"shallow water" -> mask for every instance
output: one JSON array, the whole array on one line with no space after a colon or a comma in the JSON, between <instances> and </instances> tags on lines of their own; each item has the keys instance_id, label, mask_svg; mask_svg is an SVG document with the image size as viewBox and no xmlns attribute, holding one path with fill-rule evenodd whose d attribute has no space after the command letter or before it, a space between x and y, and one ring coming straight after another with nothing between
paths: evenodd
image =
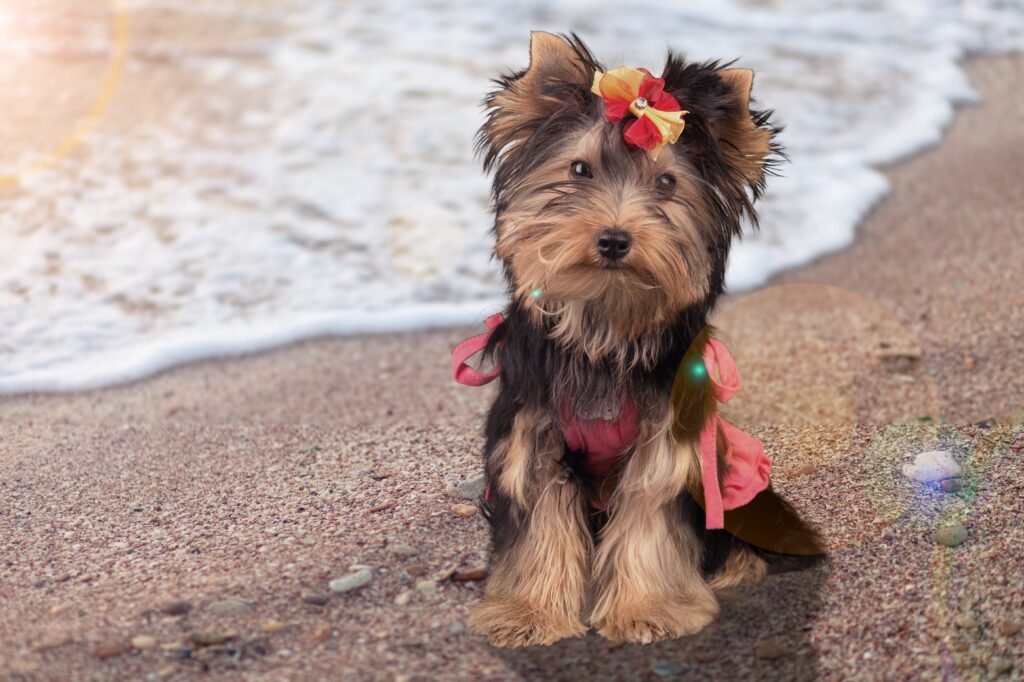
<instances>
[{"instance_id":1,"label":"shallow water","mask_svg":"<svg viewBox=\"0 0 1024 682\"><path fill-rule=\"evenodd\" d=\"M494 74L526 65L529 30L578 31L605 63L659 66L669 45L695 58L733 58L758 72L754 94L787 127L781 138L792 160L761 204L762 228L735 247L728 278L732 289L756 286L773 273L850 243L857 221L888 189L877 167L937 141L956 104L974 97L957 62L967 51L1024 49L1024 11L1018 3L983 0L745 2L623 3L571 0L539 3L332 1L80 2L0 0L0 106L11 113L0 125L0 176L17 177L17 185L0 190L0 391L63 390L132 379L187 360L262 348L320 334L370 332L478 322L500 302L504 288L490 255L488 184L472 154L472 138L482 119L479 103ZM112 97L77 147L45 168L36 168L96 104L118 43L114 20L119 8L127 23L126 55Z\"/></svg>"}]
</instances>

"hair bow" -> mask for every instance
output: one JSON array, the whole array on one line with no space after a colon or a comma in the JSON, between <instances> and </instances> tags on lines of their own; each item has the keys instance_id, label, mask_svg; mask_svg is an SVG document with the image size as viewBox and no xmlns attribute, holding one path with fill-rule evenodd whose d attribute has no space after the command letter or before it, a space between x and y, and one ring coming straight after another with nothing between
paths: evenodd
<instances>
[{"instance_id":1,"label":"hair bow","mask_svg":"<svg viewBox=\"0 0 1024 682\"><path fill-rule=\"evenodd\" d=\"M654 77L648 70L626 67L621 67L605 72L595 72L592 91L603 98L606 119L615 124L629 113L637 118L624 126L624 138L627 143L648 151L652 160L656 160L664 144L675 144L686 125L683 118L687 111L682 111L676 99L664 91L664 79Z\"/></svg>"}]
</instances>

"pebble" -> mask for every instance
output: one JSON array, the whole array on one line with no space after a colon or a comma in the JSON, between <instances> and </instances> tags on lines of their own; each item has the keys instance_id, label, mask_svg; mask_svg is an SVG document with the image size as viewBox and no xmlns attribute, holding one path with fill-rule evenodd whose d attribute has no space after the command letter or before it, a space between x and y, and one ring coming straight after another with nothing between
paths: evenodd
<instances>
[{"instance_id":1,"label":"pebble","mask_svg":"<svg viewBox=\"0 0 1024 682\"><path fill-rule=\"evenodd\" d=\"M139 635L131 639L131 645L136 649L143 650L150 649L156 646L157 641L154 637L146 635Z\"/></svg>"},{"instance_id":2,"label":"pebble","mask_svg":"<svg viewBox=\"0 0 1024 682\"><path fill-rule=\"evenodd\" d=\"M455 504L451 506L451 511L458 516L465 518L469 518L477 514L479 508L475 505L469 504Z\"/></svg>"},{"instance_id":3,"label":"pebble","mask_svg":"<svg viewBox=\"0 0 1024 682\"><path fill-rule=\"evenodd\" d=\"M330 624L322 624L314 630L312 637L314 641L321 642L329 640L332 634L332 630Z\"/></svg>"},{"instance_id":4,"label":"pebble","mask_svg":"<svg viewBox=\"0 0 1024 682\"><path fill-rule=\"evenodd\" d=\"M987 669L992 675L997 676L1010 671L1013 667L1013 662L1009 659L998 657L994 657L987 662Z\"/></svg>"},{"instance_id":5,"label":"pebble","mask_svg":"<svg viewBox=\"0 0 1024 682\"><path fill-rule=\"evenodd\" d=\"M171 600L162 601L159 605L159 609L165 614L174 616L179 615L183 615L189 612L192 607L191 603L185 600L179 599L173 599Z\"/></svg>"},{"instance_id":6,"label":"pebble","mask_svg":"<svg viewBox=\"0 0 1024 682\"><path fill-rule=\"evenodd\" d=\"M976 619L967 615L962 615L955 618L954 622L957 627L961 629L969 629L974 628L978 625Z\"/></svg>"},{"instance_id":7,"label":"pebble","mask_svg":"<svg viewBox=\"0 0 1024 682\"><path fill-rule=\"evenodd\" d=\"M310 590L305 590L300 595L301 600L307 603L315 605L325 605L329 600L329 596L322 593Z\"/></svg>"},{"instance_id":8,"label":"pebble","mask_svg":"<svg viewBox=\"0 0 1024 682\"><path fill-rule=\"evenodd\" d=\"M488 570L481 568L472 568L474 569L456 570L451 576L451 580L458 582L481 581L487 578L488 574Z\"/></svg>"},{"instance_id":9,"label":"pebble","mask_svg":"<svg viewBox=\"0 0 1024 682\"><path fill-rule=\"evenodd\" d=\"M131 650L131 646L126 640L106 640L96 645L92 651L92 655L97 658L104 659L119 656Z\"/></svg>"},{"instance_id":10,"label":"pebble","mask_svg":"<svg viewBox=\"0 0 1024 682\"><path fill-rule=\"evenodd\" d=\"M461 622L457 621L452 623L449 627L449 635L456 636L464 634L466 631L466 626Z\"/></svg>"},{"instance_id":11,"label":"pebble","mask_svg":"<svg viewBox=\"0 0 1024 682\"><path fill-rule=\"evenodd\" d=\"M715 661L717 658L715 654L707 652L699 652L694 654L694 658L697 662L702 663L707 663Z\"/></svg>"},{"instance_id":12,"label":"pebble","mask_svg":"<svg viewBox=\"0 0 1024 682\"><path fill-rule=\"evenodd\" d=\"M958 522L955 522L941 526L932 533L932 540L937 543L949 547L955 547L963 543L967 537L967 532L964 526Z\"/></svg>"},{"instance_id":13,"label":"pebble","mask_svg":"<svg viewBox=\"0 0 1024 682\"><path fill-rule=\"evenodd\" d=\"M52 633L45 636L32 647L33 652L43 652L60 647L72 641L71 637L66 633Z\"/></svg>"},{"instance_id":14,"label":"pebble","mask_svg":"<svg viewBox=\"0 0 1024 682\"><path fill-rule=\"evenodd\" d=\"M438 592L437 584L431 580L420 580L416 582L416 589L424 595L427 596L435 596Z\"/></svg>"},{"instance_id":15,"label":"pebble","mask_svg":"<svg viewBox=\"0 0 1024 682\"><path fill-rule=\"evenodd\" d=\"M189 634L189 640L194 644L201 646L210 646L224 643L236 637L236 633L229 631L224 632L213 630L207 631L194 631Z\"/></svg>"},{"instance_id":16,"label":"pebble","mask_svg":"<svg viewBox=\"0 0 1024 682\"><path fill-rule=\"evenodd\" d=\"M404 606L408 604L412 598L413 592L409 590L406 590L397 595L394 600L395 605L400 606Z\"/></svg>"},{"instance_id":17,"label":"pebble","mask_svg":"<svg viewBox=\"0 0 1024 682\"><path fill-rule=\"evenodd\" d=\"M681 672L681 667L675 663L667 662L653 663L651 668L655 675L662 677L671 677L679 675Z\"/></svg>"},{"instance_id":18,"label":"pebble","mask_svg":"<svg viewBox=\"0 0 1024 682\"><path fill-rule=\"evenodd\" d=\"M332 592L340 594L363 587L371 582L373 575L371 571L365 569L361 569L344 577L330 581L329 586Z\"/></svg>"},{"instance_id":19,"label":"pebble","mask_svg":"<svg viewBox=\"0 0 1024 682\"><path fill-rule=\"evenodd\" d=\"M792 654L791 650L777 641L772 639L764 639L755 643L754 648L754 654L758 659L767 660L773 660Z\"/></svg>"},{"instance_id":20,"label":"pebble","mask_svg":"<svg viewBox=\"0 0 1024 682\"><path fill-rule=\"evenodd\" d=\"M416 548L409 545L401 544L393 544L388 547L389 552L398 556L407 557L415 556L419 554L419 550Z\"/></svg>"},{"instance_id":21,"label":"pebble","mask_svg":"<svg viewBox=\"0 0 1024 682\"><path fill-rule=\"evenodd\" d=\"M947 479L958 478L961 474L961 469L948 451L929 451L917 455L913 464L904 465L903 472L907 477L922 483L932 483Z\"/></svg>"},{"instance_id":22,"label":"pebble","mask_svg":"<svg viewBox=\"0 0 1024 682\"><path fill-rule=\"evenodd\" d=\"M231 616L240 615L246 613L250 608L248 604L239 600L229 599L215 602L208 607L208 612L214 615L223 616Z\"/></svg>"},{"instance_id":23,"label":"pebble","mask_svg":"<svg viewBox=\"0 0 1024 682\"><path fill-rule=\"evenodd\" d=\"M275 633L283 631L285 628L284 624L276 620L270 619L261 621L260 626L261 630L266 633Z\"/></svg>"},{"instance_id":24,"label":"pebble","mask_svg":"<svg viewBox=\"0 0 1024 682\"><path fill-rule=\"evenodd\" d=\"M998 628L1000 634L1007 637L1011 637L1017 634L1021 628L1020 624L1016 622L1004 619L999 621Z\"/></svg>"},{"instance_id":25,"label":"pebble","mask_svg":"<svg viewBox=\"0 0 1024 682\"><path fill-rule=\"evenodd\" d=\"M945 492L957 492L963 488L962 479L958 478L951 478L949 479L945 479L939 482L940 489Z\"/></svg>"},{"instance_id":26,"label":"pebble","mask_svg":"<svg viewBox=\"0 0 1024 682\"><path fill-rule=\"evenodd\" d=\"M451 496L457 498L474 500L480 498L484 493L486 486L485 477L482 475L475 478L456 481L450 481L446 486L446 493Z\"/></svg>"},{"instance_id":27,"label":"pebble","mask_svg":"<svg viewBox=\"0 0 1024 682\"><path fill-rule=\"evenodd\" d=\"M806 476L815 473L818 469L813 465L804 465L791 470L791 476L795 477L802 476Z\"/></svg>"}]
</instances>

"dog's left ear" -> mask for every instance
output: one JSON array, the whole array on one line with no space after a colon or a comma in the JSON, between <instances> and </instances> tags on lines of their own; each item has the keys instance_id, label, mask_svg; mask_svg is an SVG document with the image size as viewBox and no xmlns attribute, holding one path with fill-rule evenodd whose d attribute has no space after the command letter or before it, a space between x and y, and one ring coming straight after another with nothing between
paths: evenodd
<instances>
[{"instance_id":1,"label":"dog's left ear","mask_svg":"<svg viewBox=\"0 0 1024 682\"><path fill-rule=\"evenodd\" d=\"M533 31L531 35L529 67L525 70L497 80L499 88L488 95L485 101L488 117L478 136L478 145L485 153L485 166L489 166L510 148L523 142L555 114L561 111L576 111L581 107L592 83L594 70L593 59L585 45L575 36L568 38L541 31Z\"/></svg>"},{"instance_id":2,"label":"dog's left ear","mask_svg":"<svg viewBox=\"0 0 1024 682\"><path fill-rule=\"evenodd\" d=\"M773 151L772 142L773 132L761 115L750 111L750 99L754 76L753 70L741 68L720 69L717 75L726 88L726 95L719 115L712 122L713 128L720 142L723 155L728 163L742 176L746 183L756 190L763 185L766 164Z\"/></svg>"}]
</instances>

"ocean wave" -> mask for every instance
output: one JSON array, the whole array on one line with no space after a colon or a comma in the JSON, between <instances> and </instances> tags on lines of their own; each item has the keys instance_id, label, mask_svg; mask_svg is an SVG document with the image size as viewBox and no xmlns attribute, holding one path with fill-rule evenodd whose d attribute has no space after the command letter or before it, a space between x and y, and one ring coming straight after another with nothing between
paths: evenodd
<instances>
[{"instance_id":1,"label":"ocean wave","mask_svg":"<svg viewBox=\"0 0 1024 682\"><path fill-rule=\"evenodd\" d=\"M20 187L0 194L0 392L72 390L131 380L182 362L267 348L310 336L395 331L475 322L500 303L504 287L491 248L488 184L472 154L472 138L482 119L480 100L494 74L526 65L529 30L577 31L606 63L658 66L670 46L694 58L733 58L756 71L755 97L787 127L781 138L791 158L761 204L761 231L748 233L733 252L727 277L732 290L758 286L774 273L850 244L857 222L889 189L879 167L939 141L957 103L976 99L958 63L966 52L1024 49L1024 9L998 0L934 0L756 3L714 0L629 4L576 0L517 3L459 0L433 3L308 1L251 5L235 0L194 6L137 0L127 5L133 36L119 99L79 153L42 172L22 174ZM17 10L0 1L0 52L13 69L44 56L57 68L102 56L109 37L93 14L71 17L59 39L40 26L20 31ZM40 150L20 144L3 173L29 168ZM31 85L3 96L14 109L32 102Z\"/></svg>"}]
</instances>

